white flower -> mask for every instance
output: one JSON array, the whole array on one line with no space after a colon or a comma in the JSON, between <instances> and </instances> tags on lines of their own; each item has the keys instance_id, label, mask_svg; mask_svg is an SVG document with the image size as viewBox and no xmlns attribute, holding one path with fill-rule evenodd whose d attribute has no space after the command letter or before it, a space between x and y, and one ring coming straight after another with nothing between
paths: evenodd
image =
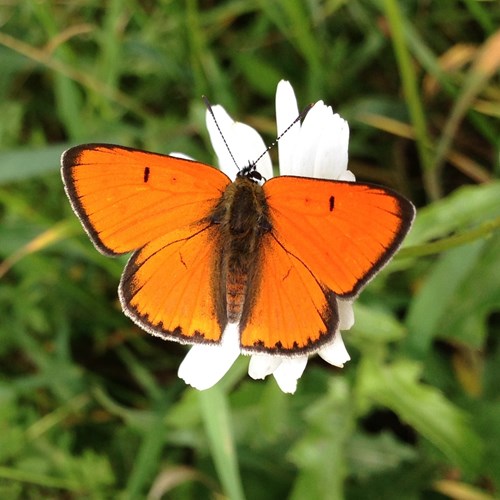
<instances>
[{"instance_id":1,"label":"white flower","mask_svg":"<svg viewBox=\"0 0 500 500\"><path fill-rule=\"evenodd\" d=\"M349 130L347 122L319 100L307 114L302 124L298 122L281 137L278 143L280 174L334 179L354 182L355 176L347 169ZM192 347L179 367L178 375L187 383L200 390L208 389L218 382L229 369L240 354L239 333L236 324L228 324L223 334L221 343L217 346L200 344ZM272 373L283 393L294 393L307 363L308 355L289 357L264 354L251 355L248 373L253 379L263 379ZM259 157L266 148L264 141L253 128L233 120L220 105L212 109L224 137L239 166L244 166ZM319 350L318 354L330 364L340 367L350 359L339 331L350 329L355 321L351 301L337 298L340 325L331 342ZM294 92L289 82L283 80L278 84L276 96L276 115L278 136L298 117L299 111ZM206 120L208 131L222 171L234 180L238 171L208 110ZM267 180L273 176L271 158L267 153L259 160L258 170Z\"/></svg>"}]
</instances>

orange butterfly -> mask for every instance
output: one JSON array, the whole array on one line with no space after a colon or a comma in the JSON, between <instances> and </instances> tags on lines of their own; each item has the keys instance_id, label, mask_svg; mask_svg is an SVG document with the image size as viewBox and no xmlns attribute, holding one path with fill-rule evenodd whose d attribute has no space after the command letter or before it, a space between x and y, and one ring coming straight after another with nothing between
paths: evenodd
<instances>
[{"instance_id":1,"label":"orange butterfly","mask_svg":"<svg viewBox=\"0 0 500 500\"><path fill-rule=\"evenodd\" d=\"M276 177L264 182L254 163L241 170L233 182L219 169L195 161L107 144L86 144L69 149L62 156L62 175L67 195L84 228L99 251L110 256L133 252L120 281L119 294L124 312L138 325L154 335L184 343L219 343L227 323L238 323L242 352L293 355L313 353L332 340L339 322L336 298L355 298L362 288L391 258L411 226L415 211L411 202L390 189L370 184L290 176Z\"/></svg>"}]
</instances>

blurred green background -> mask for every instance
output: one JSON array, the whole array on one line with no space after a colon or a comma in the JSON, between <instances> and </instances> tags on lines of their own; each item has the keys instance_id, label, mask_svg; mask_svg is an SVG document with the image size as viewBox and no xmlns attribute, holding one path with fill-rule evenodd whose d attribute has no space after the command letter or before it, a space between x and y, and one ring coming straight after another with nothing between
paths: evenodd
<instances>
[{"instance_id":1,"label":"blurred green background","mask_svg":"<svg viewBox=\"0 0 500 500\"><path fill-rule=\"evenodd\" d=\"M0 498L181 499L435 499L486 500L500 497L500 184L499 180L500 104L500 3L496 1L295 0L227 1L165 0L51 1L1 2L0 18ZM142 333L120 311L116 290L125 259L108 259L96 252L69 207L59 175L59 156L68 146L91 141L110 142L162 152L181 151L207 163L215 161L204 125L203 93L238 119L257 128L269 143L275 138L274 95L278 80L290 79L302 106L322 98L351 123L350 166L359 179L390 185L410 197L419 209L415 225L398 257L369 285L356 303L356 325L343 336L353 360L341 371L317 359L311 360L294 396L282 394L273 379L255 383L246 374L248 359L241 357L219 385L203 394L186 387L175 374L187 348Z\"/></svg>"}]
</instances>

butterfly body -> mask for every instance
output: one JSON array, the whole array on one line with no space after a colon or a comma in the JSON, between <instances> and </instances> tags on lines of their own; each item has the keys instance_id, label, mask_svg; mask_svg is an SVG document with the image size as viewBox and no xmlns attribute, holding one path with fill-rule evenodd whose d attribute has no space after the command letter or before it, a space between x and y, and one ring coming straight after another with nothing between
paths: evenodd
<instances>
[{"instance_id":1,"label":"butterfly body","mask_svg":"<svg viewBox=\"0 0 500 500\"><path fill-rule=\"evenodd\" d=\"M402 196L386 188L368 184L288 176L272 178L260 186L261 177L252 164L242 170L234 181L215 168L198 162L106 144L88 144L71 148L62 156L62 175L68 197L90 238L101 252L110 255L133 252L120 281L119 294L123 310L135 322L151 334L185 343L220 343L227 323L238 323L242 352L263 352L287 356L315 352L332 340L339 325L337 300L354 298L368 281L388 262L409 229L414 216L414 206Z\"/></svg>"},{"instance_id":2,"label":"butterfly body","mask_svg":"<svg viewBox=\"0 0 500 500\"><path fill-rule=\"evenodd\" d=\"M217 257L213 275L214 292L217 297L219 323L223 328L227 322L235 323L240 321L243 313L251 303L252 292L258 287L258 271L261 255L262 239L263 235L271 230L267 204L262 187L248 175L237 176L235 181L228 185L215 209L208 219L216 231L219 242L220 253Z\"/></svg>"}]
</instances>

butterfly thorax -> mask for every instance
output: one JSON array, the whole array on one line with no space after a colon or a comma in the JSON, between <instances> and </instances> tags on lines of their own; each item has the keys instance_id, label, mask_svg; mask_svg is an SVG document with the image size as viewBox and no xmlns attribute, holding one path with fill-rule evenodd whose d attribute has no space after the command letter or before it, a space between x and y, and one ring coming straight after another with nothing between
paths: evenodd
<instances>
[{"instance_id":1,"label":"butterfly thorax","mask_svg":"<svg viewBox=\"0 0 500 500\"><path fill-rule=\"evenodd\" d=\"M271 230L268 205L262 186L250 178L244 176L240 176L227 187L220 201L210 217L212 223L217 224L221 253L217 257L213 280L216 288L214 292L216 301L219 305L217 313L221 324L228 322L238 322L241 318L244 311L250 307L252 297L259 282L257 272L261 255L262 236Z\"/></svg>"}]
</instances>

